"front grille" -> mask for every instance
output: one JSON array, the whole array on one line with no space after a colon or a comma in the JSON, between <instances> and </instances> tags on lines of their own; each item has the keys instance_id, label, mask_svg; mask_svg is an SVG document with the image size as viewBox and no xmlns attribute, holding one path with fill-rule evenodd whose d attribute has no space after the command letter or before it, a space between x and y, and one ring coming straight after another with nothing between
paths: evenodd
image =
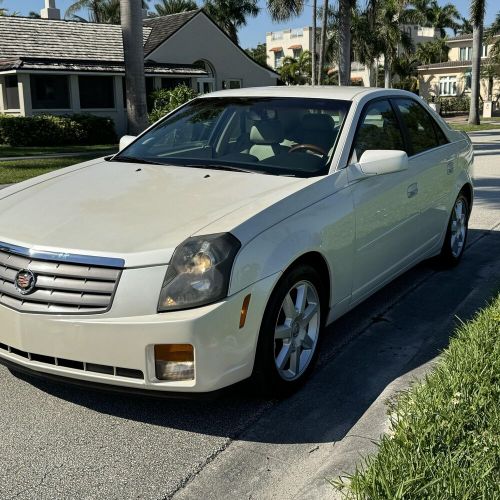
<instances>
[{"instance_id":1,"label":"front grille","mask_svg":"<svg viewBox=\"0 0 500 500\"><path fill-rule=\"evenodd\" d=\"M36 313L69 314L102 313L109 310L121 272L121 268L82 263L70 263L72 256L67 254L60 254L38 253L44 258L36 257L37 253L18 247L11 247L0 243L0 304L22 312ZM24 295L19 292L15 285L16 274L22 270L29 270L36 275L36 286L31 293ZM117 263L114 259L101 259L88 257L89 261ZM74 256L78 262L86 259L81 256Z\"/></svg>"},{"instance_id":2,"label":"front grille","mask_svg":"<svg viewBox=\"0 0 500 500\"><path fill-rule=\"evenodd\" d=\"M12 347L2 343L0 343L0 350L7 352L7 353L22 357L30 361L77 370L81 371L104 374L113 376L137 379L144 379L144 373L140 370L118 367L89 363L83 362L26 352Z\"/></svg>"}]
</instances>

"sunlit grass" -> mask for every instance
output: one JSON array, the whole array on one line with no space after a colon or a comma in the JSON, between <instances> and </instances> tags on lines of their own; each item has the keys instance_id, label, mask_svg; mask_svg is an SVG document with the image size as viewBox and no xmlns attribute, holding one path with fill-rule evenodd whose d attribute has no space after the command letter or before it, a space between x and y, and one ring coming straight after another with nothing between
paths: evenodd
<instances>
[{"instance_id":1,"label":"sunlit grass","mask_svg":"<svg viewBox=\"0 0 500 500\"><path fill-rule=\"evenodd\" d=\"M354 475L333 482L348 498L365 499L500 499L500 295L489 307L478 313L474 320L461 326L429 376L399 397L391 409L392 431L381 440L378 454L366 460Z\"/></svg>"}]
</instances>

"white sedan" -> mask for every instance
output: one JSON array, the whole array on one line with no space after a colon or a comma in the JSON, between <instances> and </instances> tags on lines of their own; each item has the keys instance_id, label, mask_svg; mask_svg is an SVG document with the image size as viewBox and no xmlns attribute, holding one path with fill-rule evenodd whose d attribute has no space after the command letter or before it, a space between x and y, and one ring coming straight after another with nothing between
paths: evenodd
<instances>
[{"instance_id":1,"label":"white sedan","mask_svg":"<svg viewBox=\"0 0 500 500\"><path fill-rule=\"evenodd\" d=\"M405 91L341 87L278 87L224 91L197 98L160 121L136 138L124 137L119 154L73 166L0 190L0 361L13 369L80 383L117 389L199 393L213 391L249 378L263 393L284 395L301 385L314 368L324 327L420 261L437 255L446 266L457 264L463 254L473 196L471 173L474 153L467 135L454 131L419 98Z\"/></svg>"}]
</instances>

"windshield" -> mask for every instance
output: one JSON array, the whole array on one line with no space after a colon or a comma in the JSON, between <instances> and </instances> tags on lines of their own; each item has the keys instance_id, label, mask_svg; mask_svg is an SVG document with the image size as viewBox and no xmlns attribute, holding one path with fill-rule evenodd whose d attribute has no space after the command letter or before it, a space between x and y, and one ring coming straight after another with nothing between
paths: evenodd
<instances>
[{"instance_id":1,"label":"windshield","mask_svg":"<svg viewBox=\"0 0 500 500\"><path fill-rule=\"evenodd\" d=\"M158 164L237 170L271 174L308 177L326 174L336 146L338 134L350 106L350 101L322 99L284 98L227 98L197 98L162 121L133 144L114 157L115 161L134 161Z\"/></svg>"}]
</instances>

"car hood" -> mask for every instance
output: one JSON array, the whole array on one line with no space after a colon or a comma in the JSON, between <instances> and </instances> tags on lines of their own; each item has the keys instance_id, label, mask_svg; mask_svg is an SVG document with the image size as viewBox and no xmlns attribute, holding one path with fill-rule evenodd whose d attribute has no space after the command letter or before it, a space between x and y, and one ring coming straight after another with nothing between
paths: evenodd
<instances>
[{"instance_id":1,"label":"car hood","mask_svg":"<svg viewBox=\"0 0 500 500\"><path fill-rule=\"evenodd\" d=\"M175 248L185 239L225 216L247 206L245 213L248 218L248 205L254 203L261 211L263 197L270 202L296 190L301 183L300 179L266 175L170 166L161 166L112 162L101 160L80 168L74 168L20 184L0 192L0 241L33 249L122 258L128 267L168 263ZM237 218L230 217L233 224Z\"/></svg>"}]
</instances>

